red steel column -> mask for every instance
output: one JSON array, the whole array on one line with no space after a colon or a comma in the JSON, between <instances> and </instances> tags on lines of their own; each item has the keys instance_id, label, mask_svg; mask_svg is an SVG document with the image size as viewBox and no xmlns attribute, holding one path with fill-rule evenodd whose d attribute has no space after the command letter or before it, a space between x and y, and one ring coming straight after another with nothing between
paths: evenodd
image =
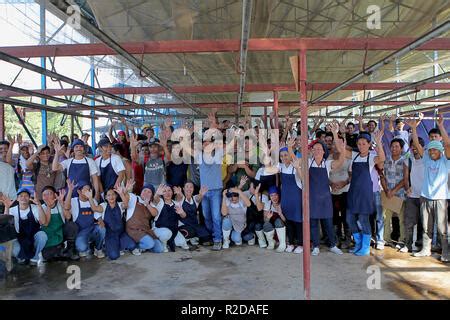
<instances>
[{"instance_id":1,"label":"red steel column","mask_svg":"<svg viewBox=\"0 0 450 320\"><path fill-rule=\"evenodd\" d=\"M278 97L278 92L276 91L273 92L274 106L274 110L275 120L275 124L274 124L276 129L279 129L278 111L279 104Z\"/></svg>"},{"instance_id":2,"label":"red steel column","mask_svg":"<svg viewBox=\"0 0 450 320\"><path fill-rule=\"evenodd\" d=\"M303 270L304 292L304 297L306 300L310 300L310 236L309 187L308 153L308 125L307 94L306 81L307 77L306 62L306 50L300 50L298 58L298 76L300 96L301 122L301 143L303 187L302 193L303 231Z\"/></svg>"},{"instance_id":3,"label":"red steel column","mask_svg":"<svg viewBox=\"0 0 450 320\"><path fill-rule=\"evenodd\" d=\"M5 113L4 104L2 103L0 103L0 140L4 140L5 138L5 123L4 119L5 117Z\"/></svg>"}]
</instances>

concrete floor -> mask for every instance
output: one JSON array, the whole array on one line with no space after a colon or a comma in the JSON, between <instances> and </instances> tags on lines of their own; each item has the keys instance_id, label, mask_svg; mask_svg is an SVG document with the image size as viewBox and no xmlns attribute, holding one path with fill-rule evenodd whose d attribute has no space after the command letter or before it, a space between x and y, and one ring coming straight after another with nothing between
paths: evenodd
<instances>
[{"instance_id":1,"label":"concrete floor","mask_svg":"<svg viewBox=\"0 0 450 320\"><path fill-rule=\"evenodd\" d=\"M116 261L100 260L94 257L74 263L81 268L81 290L68 290L66 284L68 262L53 262L38 268L29 266L16 266L6 280L0 282L0 299L192 299L303 299L302 266L302 255L281 254L256 247L242 246L219 252L212 252L209 247L201 247L195 251L186 251L179 249L174 253L158 254L146 253L139 256L125 255ZM318 257L311 257L312 262L311 277L312 299L450 299L450 266L441 263L434 258L414 258L389 248L382 252L372 250L372 257L357 257L347 253L342 256L333 255L324 248ZM375 264L381 268L381 289L368 289L366 283L370 274L366 273L367 267Z\"/></svg>"}]
</instances>

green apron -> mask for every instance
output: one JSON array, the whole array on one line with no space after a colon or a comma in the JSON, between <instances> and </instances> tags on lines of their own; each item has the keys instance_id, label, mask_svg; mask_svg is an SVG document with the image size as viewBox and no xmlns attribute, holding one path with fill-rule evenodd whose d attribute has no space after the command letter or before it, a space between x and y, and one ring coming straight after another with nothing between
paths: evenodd
<instances>
[{"instance_id":1,"label":"green apron","mask_svg":"<svg viewBox=\"0 0 450 320\"><path fill-rule=\"evenodd\" d=\"M56 207L50 210L52 211L56 208L57 209L57 213L51 213L51 217L48 226L42 226L43 231L47 234L48 239L45 248L52 247L61 244L63 241L63 225L64 223L61 217L58 205L56 205Z\"/></svg>"}]
</instances>

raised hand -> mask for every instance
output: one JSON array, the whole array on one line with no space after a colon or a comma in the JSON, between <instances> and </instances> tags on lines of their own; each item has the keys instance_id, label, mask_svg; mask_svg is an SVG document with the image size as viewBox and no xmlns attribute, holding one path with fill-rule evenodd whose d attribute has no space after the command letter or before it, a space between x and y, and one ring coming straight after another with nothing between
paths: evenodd
<instances>
[{"instance_id":1,"label":"raised hand","mask_svg":"<svg viewBox=\"0 0 450 320\"><path fill-rule=\"evenodd\" d=\"M176 205L175 208L176 213L181 216L184 215L185 215L185 213L181 206Z\"/></svg>"},{"instance_id":2,"label":"raised hand","mask_svg":"<svg viewBox=\"0 0 450 320\"><path fill-rule=\"evenodd\" d=\"M384 134L384 132L380 130L375 133L375 141L377 144L377 145L381 146L382 144L382 138Z\"/></svg>"},{"instance_id":3,"label":"raised hand","mask_svg":"<svg viewBox=\"0 0 450 320\"><path fill-rule=\"evenodd\" d=\"M178 186L176 186L172 189L174 189L174 194L177 195L182 195L182 191L180 187Z\"/></svg>"},{"instance_id":4,"label":"raised hand","mask_svg":"<svg viewBox=\"0 0 450 320\"><path fill-rule=\"evenodd\" d=\"M2 195L0 198L0 202L2 202L6 208L10 208L14 202L14 201L7 196L6 195Z\"/></svg>"},{"instance_id":5,"label":"raised hand","mask_svg":"<svg viewBox=\"0 0 450 320\"><path fill-rule=\"evenodd\" d=\"M293 164L292 162L294 168L297 169L299 169L301 166L301 158L297 158L297 157L293 160Z\"/></svg>"},{"instance_id":6,"label":"raised hand","mask_svg":"<svg viewBox=\"0 0 450 320\"><path fill-rule=\"evenodd\" d=\"M335 134L337 134L339 131L339 124L336 122L331 122L333 123L329 124L331 131Z\"/></svg>"},{"instance_id":7,"label":"raised hand","mask_svg":"<svg viewBox=\"0 0 450 320\"><path fill-rule=\"evenodd\" d=\"M419 113L419 115L418 119L411 118L407 120L406 119L406 123L409 127L413 128L417 128L423 118L423 113Z\"/></svg>"},{"instance_id":8,"label":"raised hand","mask_svg":"<svg viewBox=\"0 0 450 320\"><path fill-rule=\"evenodd\" d=\"M56 156L61 152L62 148L62 147L59 140L55 139L57 140L54 140L54 142L55 156Z\"/></svg>"},{"instance_id":9,"label":"raised hand","mask_svg":"<svg viewBox=\"0 0 450 320\"><path fill-rule=\"evenodd\" d=\"M69 191L73 191L76 187L77 185L74 183L75 182L69 179L66 180L67 186Z\"/></svg>"},{"instance_id":10,"label":"raised hand","mask_svg":"<svg viewBox=\"0 0 450 320\"><path fill-rule=\"evenodd\" d=\"M199 191L199 194L203 197L208 191L208 187L206 186L202 186Z\"/></svg>"},{"instance_id":11,"label":"raised hand","mask_svg":"<svg viewBox=\"0 0 450 320\"><path fill-rule=\"evenodd\" d=\"M22 135L20 134L18 134L17 137L17 142L20 146L23 142Z\"/></svg>"},{"instance_id":12,"label":"raised hand","mask_svg":"<svg viewBox=\"0 0 450 320\"><path fill-rule=\"evenodd\" d=\"M260 190L261 184L258 184L256 188L254 190L254 194L257 195L258 195Z\"/></svg>"},{"instance_id":13,"label":"raised hand","mask_svg":"<svg viewBox=\"0 0 450 320\"><path fill-rule=\"evenodd\" d=\"M444 124L444 120L443 115L441 112L439 115L438 113L437 123L439 127L442 127ZM423 114L422 117L423 119Z\"/></svg>"},{"instance_id":14,"label":"raised hand","mask_svg":"<svg viewBox=\"0 0 450 320\"><path fill-rule=\"evenodd\" d=\"M156 191L155 195L162 196L164 193L165 185L161 184Z\"/></svg>"},{"instance_id":15,"label":"raised hand","mask_svg":"<svg viewBox=\"0 0 450 320\"><path fill-rule=\"evenodd\" d=\"M13 145L17 142L16 141L15 137L8 134L7 137L7 139L11 146L15 146Z\"/></svg>"},{"instance_id":16,"label":"raised hand","mask_svg":"<svg viewBox=\"0 0 450 320\"><path fill-rule=\"evenodd\" d=\"M90 200L94 197L93 196L92 190L85 190L81 192L83 193L82 194Z\"/></svg>"},{"instance_id":17,"label":"raised hand","mask_svg":"<svg viewBox=\"0 0 450 320\"><path fill-rule=\"evenodd\" d=\"M391 122L394 122L397 117L396 114L392 114L389 118L390 123Z\"/></svg>"},{"instance_id":18,"label":"raised hand","mask_svg":"<svg viewBox=\"0 0 450 320\"><path fill-rule=\"evenodd\" d=\"M39 200L38 199L36 192L34 192L34 194L32 198L30 198L30 200L33 204L38 205L40 205L41 204ZM51 206L53 203L55 202L51 203Z\"/></svg>"},{"instance_id":19,"label":"raised hand","mask_svg":"<svg viewBox=\"0 0 450 320\"><path fill-rule=\"evenodd\" d=\"M240 180L239 189L243 188L244 186L248 181L249 180L247 176L245 175L243 176L242 176Z\"/></svg>"},{"instance_id":20,"label":"raised hand","mask_svg":"<svg viewBox=\"0 0 450 320\"><path fill-rule=\"evenodd\" d=\"M63 203L64 201L64 200L66 193L65 189L61 189L60 191L59 189L59 193L57 197L58 202Z\"/></svg>"},{"instance_id":21,"label":"raised hand","mask_svg":"<svg viewBox=\"0 0 450 320\"><path fill-rule=\"evenodd\" d=\"M128 179L130 180L127 180L125 187L125 191L129 193L131 193L135 184L135 181L132 179Z\"/></svg>"},{"instance_id":22,"label":"raised hand","mask_svg":"<svg viewBox=\"0 0 450 320\"><path fill-rule=\"evenodd\" d=\"M295 138L289 137L291 138L287 139L287 145L289 148L293 148L295 146L296 140Z\"/></svg>"}]
</instances>

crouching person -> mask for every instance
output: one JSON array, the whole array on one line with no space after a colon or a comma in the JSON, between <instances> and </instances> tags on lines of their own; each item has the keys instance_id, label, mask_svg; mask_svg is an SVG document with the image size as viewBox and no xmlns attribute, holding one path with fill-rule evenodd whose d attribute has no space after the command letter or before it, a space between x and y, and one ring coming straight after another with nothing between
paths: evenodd
<instances>
[{"instance_id":1,"label":"crouching person","mask_svg":"<svg viewBox=\"0 0 450 320\"><path fill-rule=\"evenodd\" d=\"M222 222L223 242L223 249L228 249L230 244L230 234L233 242L237 245L241 245L243 239L241 234L246 227L247 214L247 209L251 204L247 196L239 188L224 189L222 200L222 216L224 217ZM253 233L247 233L245 240L246 242L254 238Z\"/></svg>"},{"instance_id":2,"label":"crouching person","mask_svg":"<svg viewBox=\"0 0 450 320\"><path fill-rule=\"evenodd\" d=\"M46 220L41 229L46 233L48 240L42 252L43 258L47 261L63 258L67 258L71 260L79 260L79 257L76 251L75 242L78 230L78 226L73 222L69 221L71 217L70 210L64 210L64 204L65 190L63 189L59 191L59 196L57 196L55 188L52 186L44 186L42 193L42 198L44 202L43 208ZM67 240L67 248L64 250L64 240Z\"/></svg>"},{"instance_id":3,"label":"crouching person","mask_svg":"<svg viewBox=\"0 0 450 320\"><path fill-rule=\"evenodd\" d=\"M17 258L18 262L22 264L28 262L33 265L39 265L43 263L42 251L44 248L47 241L47 236L45 232L41 230L41 225L44 225L46 221L45 215L40 202L35 196L32 200L28 189L24 188L20 188L17 193L17 197L18 205L12 206L14 202L4 194L1 199L1 200L5 207L4 214L9 214L14 216L15 229L18 235L13 244L13 256ZM32 204L29 203L31 199Z\"/></svg>"},{"instance_id":4,"label":"crouching person","mask_svg":"<svg viewBox=\"0 0 450 320\"><path fill-rule=\"evenodd\" d=\"M273 250L275 246L274 234L276 229L279 245L276 251L279 252L284 252L286 249L286 226L285 228L286 219L282 212L279 191L276 186L271 186L268 191L270 200L264 204L261 201L259 194L255 194L258 210L263 207L264 211L264 224L259 223L254 227L257 234L260 247L264 247L267 238L267 249Z\"/></svg>"},{"instance_id":5,"label":"crouching person","mask_svg":"<svg viewBox=\"0 0 450 320\"><path fill-rule=\"evenodd\" d=\"M154 230L150 227L150 222L157 213L157 209L151 206L151 200L153 196L153 186L147 186L149 185L143 187L140 198L129 192L129 198L126 219L126 233L137 245L137 249L145 251L146 250L156 253L164 252L163 239L166 242L172 235L169 229L166 233L162 229L163 238L158 236ZM126 246L123 242L126 239L122 239L122 247ZM136 250L133 250L133 254L136 254Z\"/></svg>"},{"instance_id":6,"label":"crouching person","mask_svg":"<svg viewBox=\"0 0 450 320\"><path fill-rule=\"evenodd\" d=\"M93 198L91 186L88 184L81 185L77 191L78 197L72 198L72 194L75 188L75 184L71 180L67 180L68 191L65 202L65 210L70 211L73 220L78 227L78 232L75 243L77 249L80 257L87 257L90 253L90 242L95 243L94 255L98 258L104 258L105 256L102 249L104 244L105 234L105 229L98 225L96 221L101 215L103 209Z\"/></svg>"},{"instance_id":7,"label":"crouching person","mask_svg":"<svg viewBox=\"0 0 450 320\"><path fill-rule=\"evenodd\" d=\"M101 218L99 218L99 225L105 229L105 247L106 255L109 259L114 260L118 259L124 249L131 249L128 243L128 236L125 231L124 221L123 219L125 210L128 208L129 199L129 195L126 188L132 188L129 181L126 187L116 185L116 186L106 191L105 195L106 201L100 205L103 209ZM122 201L118 203L118 196Z\"/></svg>"},{"instance_id":8,"label":"crouching person","mask_svg":"<svg viewBox=\"0 0 450 320\"><path fill-rule=\"evenodd\" d=\"M165 185L160 185L157 190L153 200L153 205L157 210L157 215L154 220L155 228L168 228L173 234L167 242L167 244L173 253L175 250L175 246L179 246L186 250L190 249L185 238L178 230L179 218L184 219L187 215L181 206L175 204L172 198L174 194L171 186ZM166 243L163 243L164 247L164 251L167 251Z\"/></svg>"},{"instance_id":9,"label":"crouching person","mask_svg":"<svg viewBox=\"0 0 450 320\"><path fill-rule=\"evenodd\" d=\"M198 208L204 196L208 191L207 187L202 187L199 192L199 194L194 196L194 184L189 181L184 184L183 190L184 194L182 193L180 188L176 187L175 186L176 202L183 209L186 214L185 218L180 218L181 226L179 226L179 230L186 239L190 241L192 245L196 245L200 242L202 244L211 241L211 237L206 227L200 224L197 216Z\"/></svg>"}]
</instances>

